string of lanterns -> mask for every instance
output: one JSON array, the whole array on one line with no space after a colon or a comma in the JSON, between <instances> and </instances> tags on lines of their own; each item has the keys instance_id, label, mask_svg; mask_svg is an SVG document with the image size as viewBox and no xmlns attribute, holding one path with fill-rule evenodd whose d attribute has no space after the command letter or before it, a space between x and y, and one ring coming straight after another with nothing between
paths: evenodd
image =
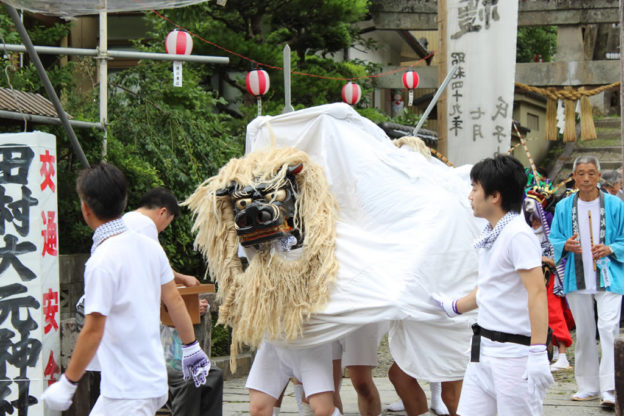
<instances>
[{"instance_id":1,"label":"string of lanterns","mask_svg":"<svg viewBox=\"0 0 624 416\"><path fill-rule=\"evenodd\" d=\"M246 75L246 90L257 99L258 112L258 116L261 116L262 104L262 96L266 94L270 87L270 78L267 72L261 69L254 69ZM193 44L192 36L187 31L175 29L167 35L165 42L165 48L167 53L173 55L190 55L192 50ZM362 94L361 86L352 81L348 81L342 88L341 94L343 102L351 105L355 105L360 101ZM408 105L411 106L413 102L413 90L418 87L419 80L419 76L417 72L409 70L402 75L402 81L405 88L408 89L409 96ZM173 87L182 87L182 61L173 61Z\"/></svg>"},{"instance_id":2,"label":"string of lanterns","mask_svg":"<svg viewBox=\"0 0 624 416\"><path fill-rule=\"evenodd\" d=\"M261 69L257 69L249 72L246 77L246 90L257 99L258 107L258 116L261 116L261 109L262 103L260 98L268 92L270 85L270 78L267 72ZM341 96L343 102L351 105L355 105L360 101L362 94L361 87L356 83L350 81L342 87ZM419 76L417 72L410 70L404 73L402 77L403 85L408 91L409 96L408 105L412 107L413 101L413 90L418 87L419 80Z\"/></svg>"}]
</instances>

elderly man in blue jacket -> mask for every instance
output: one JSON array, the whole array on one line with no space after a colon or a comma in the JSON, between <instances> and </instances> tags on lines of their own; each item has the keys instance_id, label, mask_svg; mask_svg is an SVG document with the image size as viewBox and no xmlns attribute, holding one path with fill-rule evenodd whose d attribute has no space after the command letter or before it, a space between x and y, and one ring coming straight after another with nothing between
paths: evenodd
<instances>
[{"instance_id":1,"label":"elderly man in blue jacket","mask_svg":"<svg viewBox=\"0 0 624 416\"><path fill-rule=\"evenodd\" d=\"M614 367L614 340L619 331L620 311L624 287L624 203L618 198L600 190L597 185L601 175L599 160L593 156L580 156L573 164L573 176L578 192L564 199L557 204L550 235L550 239L555 251L555 262L565 261L564 290L576 324L575 375L578 391L572 396L572 400L592 400L600 397L602 407L613 407L615 402L614 393L615 384ZM602 356L600 362L595 340L596 324L594 313L594 300L597 307L598 327Z\"/></svg>"}]
</instances>

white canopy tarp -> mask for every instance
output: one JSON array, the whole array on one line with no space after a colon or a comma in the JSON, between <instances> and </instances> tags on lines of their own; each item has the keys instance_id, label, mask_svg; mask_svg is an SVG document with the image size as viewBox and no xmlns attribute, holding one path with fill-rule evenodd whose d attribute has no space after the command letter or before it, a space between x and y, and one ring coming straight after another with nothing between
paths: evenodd
<instances>
[{"instance_id":1,"label":"white canopy tarp","mask_svg":"<svg viewBox=\"0 0 624 416\"><path fill-rule=\"evenodd\" d=\"M320 106L272 117L258 117L247 126L246 152L270 148L273 133L278 147L293 147L308 153L312 160L323 167L332 193L338 201L340 210L337 226L336 254L339 261L339 271L326 308L306 321L302 338L287 344L293 347L316 345L336 339L364 324L372 322L393 321L390 332L390 347L397 363L410 375L432 381L462 378L468 358L467 353L474 314L466 314L450 320L431 300L430 294L439 291L455 296L466 295L476 286L478 255L472 245L481 228L473 215L467 197L470 191L467 166L455 169L405 148L398 149L380 128L347 105L340 103Z\"/></svg>"},{"instance_id":2,"label":"white canopy tarp","mask_svg":"<svg viewBox=\"0 0 624 416\"><path fill-rule=\"evenodd\" d=\"M115 12L121 12L173 8L186 6L203 2L207 0L5 0L4 2L18 9L23 9L35 13L39 13L64 17L70 17L82 15L98 14L100 11Z\"/></svg>"}]
</instances>

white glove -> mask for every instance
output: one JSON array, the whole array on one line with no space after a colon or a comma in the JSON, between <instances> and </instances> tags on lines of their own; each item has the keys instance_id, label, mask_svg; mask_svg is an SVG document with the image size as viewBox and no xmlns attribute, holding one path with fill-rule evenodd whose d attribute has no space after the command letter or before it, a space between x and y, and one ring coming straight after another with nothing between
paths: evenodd
<instances>
[{"instance_id":1,"label":"white glove","mask_svg":"<svg viewBox=\"0 0 624 416\"><path fill-rule=\"evenodd\" d=\"M555 383L552 375L545 345L531 345L529 351L526 370L523 377L528 381L528 391L530 395L539 394L542 400L544 397L548 388Z\"/></svg>"},{"instance_id":2,"label":"white glove","mask_svg":"<svg viewBox=\"0 0 624 416\"><path fill-rule=\"evenodd\" d=\"M457 311L457 299L454 299L448 296L438 292L431 294L431 297L436 304L451 318L457 316L462 313Z\"/></svg>"},{"instance_id":3,"label":"white glove","mask_svg":"<svg viewBox=\"0 0 624 416\"><path fill-rule=\"evenodd\" d=\"M63 373L58 381L48 387L44 392L41 397L46 406L51 410L64 411L68 409L71 406L73 397L78 385L70 382Z\"/></svg>"},{"instance_id":4,"label":"white glove","mask_svg":"<svg viewBox=\"0 0 624 416\"><path fill-rule=\"evenodd\" d=\"M211 363L207 356L200 347L197 340L190 345L183 345L182 349L183 353L182 362L183 378L186 380L192 377L196 387L198 387L206 383L206 379L210 369Z\"/></svg>"}]
</instances>

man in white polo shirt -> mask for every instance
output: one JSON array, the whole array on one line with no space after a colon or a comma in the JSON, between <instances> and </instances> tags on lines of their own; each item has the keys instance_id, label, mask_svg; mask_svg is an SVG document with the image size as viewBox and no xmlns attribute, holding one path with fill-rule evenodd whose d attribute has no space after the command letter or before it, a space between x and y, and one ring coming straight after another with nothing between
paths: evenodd
<instances>
[{"instance_id":1,"label":"man in white polo shirt","mask_svg":"<svg viewBox=\"0 0 624 416\"><path fill-rule=\"evenodd\" d=\"M90 415L94 416L115 415L154 415L167 399L167 376L159 335L160 301L165 304L179 332L183 345L182 367L186 378L192 377L196 385L204 384L210 363L195 338L191 321L183 301L173 282L173 275L166 256L159 244L144 236L129 230L121 218L127 199L127 182L121 171L112 165L102 163L81 172L76 183L83 216L88 226L94 230L92 252L85 266L85 321L65 373L43 393L42 399L49 410L67 410L70 406L79 380L96 354L102 370L101 393Z\"/></svg>"},{"instance_id":2,"label":"man in white polo shirt","mask_svg":"<svg viewBox=\"0 0 624 416\"><path fill-rule=\"evenodd\" d=\"M547 352L548 313L546 289L542 268L542 254L540 244L520 213L524 190L527 179L522 165L510 155L485 159L474 165L471 171L472 190L469 197L475 216L485 218L489 223L475 246L479 251L479 274L477 286L469 295L456 300L439 293L432 296L450 318L478 307L478 320L474 327L471 358L464 379L457 414L464 416L504 415L509 416L541 415L545 391L553 382Z\"/></svg>"},{"instance_id":3,"label":"man in white polo shirt","mask_svg":"<svg viewBox=\"0 0 624 416\"><path fill-rule=\"evenodd\" d=\"M172 367L168 361L167 367L169 390L171 398L170 404L172 416L199 416L204 413L213 416L221 416L223 409L223 373L217 366L211 366L204 386L197 387L184 378L178 362ZM164 188L158 187L147 191L140 199L138 208L123 215L122 219L129 229L144 235L158 242L158 234L166 229L176 217L180 216L180 210L177 199L170 191ZM195 286L201 284L195 276L185 275L174 270L175 283L187 286ZM200 302L200 313L205 313L209 306L207 301L203 299ZM172 336L178 344L179 338L176 332L172 332ZM197 333L198 341L205 335Z\"/></svg>"},{"instance_id":4,"label":"man in white polo shirt","mask_svg":"<svg viewBox=\"0 0 624 416\"><path fill-rule=\"evenodd\" d=\"M141 198L137 209L123 215L123 220L130 229L158 241L158 234L166 229L174 219L180 215L180 210L176 198L171 192L164 188L158 187L147 191ZM173 270L175 282L188 287L192 286L196 286L200 284L199 280L193 276L183 274Z\"/></svg>"}]
</instances>

